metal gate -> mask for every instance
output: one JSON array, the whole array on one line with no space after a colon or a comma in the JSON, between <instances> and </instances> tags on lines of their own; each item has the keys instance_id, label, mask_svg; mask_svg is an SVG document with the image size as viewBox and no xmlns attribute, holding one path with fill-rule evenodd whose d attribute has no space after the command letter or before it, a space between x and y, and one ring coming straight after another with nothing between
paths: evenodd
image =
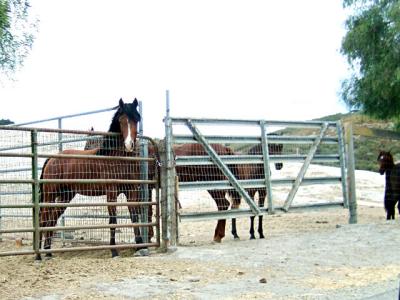
<instances>
[{"instance_id":1,"label":"metal gate","mask_svg":"<svg viewBox=\"0 0 400 300\"><path fill-rule=\"evenodd\" d=\"M96 142L104 136L112 133L86 131L0 126L0 240L4 242L0 250L0 256L89 250L137 248L145 246L150 247L156 247L160 246L159 199L159 165L157 157L157 146L151 138L140 136L140 152L130 157L113 157L90 155L59 154L60 144L63 149L83 149L89 141ZM98 160L98 161L113 160L119 163L126 161L131 163L137 175L134 179L117 179L111 180L113 184L119 184L139 191L140 198L129 203L124 195L119 195L117 202L107 203L105 197L100 195L92 196L77 195L67 204L58 199L55 203L41 203L39 193L41 184L64 184L72 182L62 179L56 180L40 179L41 169L46 159L51 157L68 159L72 158ZM61 209L65 211L62 218L55 222L53 226L39 226L39 211L45 208L49 210ZM53 242L51 250L39 249L39 233L51 232L53 232ZM131 223L128 211L128 206L140 207L139 223ZM111 181L106 179L83 179L78 181L90 190L90 186ZM117 207L117 224L109 224L107 207ZM135 244L133 230L136 226L140 228L144 244ZM116 246L109 246L109 234L110 228L116 228ZM149 237L148 229L154 229L155 234L152 242ZM149 169L155 170L151 179L149 175Z\"/></svg>"},{"instance_id":2,"label":"metal gate","mask_svg":"<svg viewBox=\"0 0 400 300\"><path fill-rule=\"evenodd\" d=\"M179 221L187 221L221 219L284 212L291 210L317 207L340 206L350 209L350 222L356 222L356 210L354 189L350 188L349 184L354 176L354 170L351 165L351 160L346 155L345 141L341 122L311 121L306 122L286 121L179 118L170 117L168 112L165 120L166 130L167 181L164 186L170 189L167 200L170 217L168 223L171 228L167 234L171 244L177 243L179 235L177 230ZM225 197L229 199L232 191L236 191L245 202L245 208L237 208L232 198L230 209L226 207L217 211L216 201L212 201L212 191L226 191ZM318 195L314 190L317 185L329 185L335 191L334 195ZM259 195L264 188L266 195L266 207L258 206L254 198L256 190ZM175 153L185 144L202 146L192 146L193 149L203 149L198 153L190 152ZM318 169L321 164L332 174L322 174ZM241 170L250 169L254 173L245 174L239 171L235 175L234 168ZM221 147L232 149L227 155L219 151ZM282 170L275 170L274 165L283 164ZM223 176L214 176L216 167ZM195 171L196 175L188 175L189 170ZM179 184L174 183L175 174L179 180ZM176 204L175 198L179 198L179 205ZM259 152L252 151L258 146ZM304 194L312 194L306 198ZM256 175L253 170L258 170Z\"/></svg>"}]
</instances>

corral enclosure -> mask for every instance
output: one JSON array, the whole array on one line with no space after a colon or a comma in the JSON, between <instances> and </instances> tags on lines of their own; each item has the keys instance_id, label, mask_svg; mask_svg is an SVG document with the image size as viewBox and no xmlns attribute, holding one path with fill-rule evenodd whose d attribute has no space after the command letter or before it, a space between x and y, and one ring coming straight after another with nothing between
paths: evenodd
<instances>
[{"instance_id":1,"label":"corral enclosure","mask_svg":"<svg viewBox=\"0 0 400 300\"><path fill-rule=\"evenodd\" d=\"M102 132L18 127L4 127L0 130L0 239L5 240L14 239L18 240L22 239L34 241L34 237L39 231L46 232L43 226L38 227L39 215L38 210L49 211L48 222L57 215L66 210L58 222L51 225L57 227L48 229L54 231L55 245L52 247L61 250L69 249L71 242L82 249L93 244L99 249L104 244L108 244L110 234L109 217L107 199L97 189L100 183L95 180L85 183L85 196L80 194L73 195L71 203L67 200L68 189L58 197L52 207L47 204L40 203L40 191L45 183L40 177L44 163L50 157L61 160L56 154L63 150L82 150L92 144L96 148L114 134ZM79 168L83 181L98 177L97 181L107 180L117 182L119 188L126 192L118 194L117 204L117 228L116 242L119 247L136 247L134 243L135 239L134 228L140 226L145 243L151 246L158 246L160 238L158 220L159 211L158 198L158 192L152 194L150 199L149 187L157 187L158 181L154 176L158 175L156 153L148 154L148 148L156 149L154 142L149 138L141 136L137 142L135 151L127 156L110 158L92 156L88 158L79 159ZM143 207L138 215L140 225L131 223L131 216L128 209L126 194L131 191L136 193L134 207ZM90 171L89 161L101 167L108 160L108 165L115 173L103 179L101 174L94 177L85 174ZM12 254L28 254L33 252L21 249ZM38 251L36 243L32 242L34 251ZM154 231L153 244L149 238L149 232L152 236ZM153 170L152 178L149 178L149 169ZM53 178L57 178L60 174L50 174ZM59 182L61 189L64 182ZM108 145L111 152L113 146ZM124 173L118 174L119 170Z\"/></svg>"},{"instance_id":2,"label":"corral enclosure","mask_svg":"<svg viewBox=\"0 0 400 300\"><path fill-rule=\"evenodd\" d=\"M139 225L131 223L124 193L118 196L118 223L116 239L118 246L134 246L133 228L141 226L145 240L154 246L161 244L160 223L164 224L162 234L165 245L177 243L179 238L179 221L214 220L286 212L292 209L333 206L348 207L349 201L347 179L349 169L346 165L346 154L341 122L303 122L281 121L174 118L166 116L166 139L159 144L164 148L160 165L156 154L149 154L149 149L158 148L151 139L140 138L138 142L139 147L133 157L143 157L148 160L136 164L132 170L143 183L134 186L139 196L136 202L144 203ZM38 227L38 215L35 211L35 194L43 181L39 178L44 161L62 150L75 149L84 149L87 143L95 143L108 134L103 132L51 129L13 128L2 128L0 147L0 174L2 182L0 186L0 232L3 239L33 239L35 234L46 229ZM73 243L78 250L92 244L100 245L107 244L109 239L108 208L105 197L94 193L86 195L74 195L70 205L57 205L58 209L65 210L54 229L58 250L69 249ZM158 188L154 189L154 183L144 182L155 178L149 178L149 169L163 168L161 179L162 208L158 204ZM176 150L188 144L201 150L180 154ZM332 192L321 194L315 193L313 186L322 184ZM331 167L328 175L317 170L318 163ZM147 232L148 228L156 230L156 237L151 241ZM306 134L298 135L292 128L306 128ZM230 153L210 153L217 147ZM53 118L45 122L59 121L57 125L61 128L61 119ZM159 220L159 208L163 217Z\"/></svg>"}]
</instances>

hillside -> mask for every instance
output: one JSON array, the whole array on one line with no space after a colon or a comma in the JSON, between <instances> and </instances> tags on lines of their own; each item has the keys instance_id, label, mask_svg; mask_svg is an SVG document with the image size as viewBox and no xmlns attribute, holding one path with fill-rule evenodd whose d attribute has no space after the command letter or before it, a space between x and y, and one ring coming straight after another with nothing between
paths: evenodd
<instances>
[{"instance_id":1,"label":"hillside","mask_svg":"<svg viewBox=\"0 0 400 300\"><path fill-rule=\"evenodd\" d=\"M389 150L393 153L395 160L400 160L400 134L392 130L394 126L393 122L378 120L357 112L358 113L338 114L322 117L317 120L334 121L341 120L344 124L350 122L353 127L354 144L356 168L360 170L378 171L378 166L376 161L380 150Z\"/></svg>"}]
</instances>

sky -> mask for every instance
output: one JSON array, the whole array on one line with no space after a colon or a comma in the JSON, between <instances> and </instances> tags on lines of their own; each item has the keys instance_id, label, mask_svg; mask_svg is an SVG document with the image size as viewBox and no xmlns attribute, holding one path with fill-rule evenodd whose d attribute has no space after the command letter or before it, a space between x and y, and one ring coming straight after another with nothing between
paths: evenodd
<instances>
[{"instance_id":1,"label":"sky","mask_svg":"<svg viewBox=\"0 0 400 300\"><path fill-rule=\"evenodd\" d=\"M164 137L163 120L166 108L165 93L169 89L171 117L190 117L280 120L305 120L348 111L339 98L340 83L349 73L345 58L340 53L340 44L345 33L344 24L346 15L339 0L301 0L272 1L264 0L206 0L156 1L116 0L112 1L94 0L31 0L32 12L39 20L38 32L32 50L23 67L15 75L15 81L1 81L0 86L1 117L18 123L112 107L122 98L127 102L136 98L143 102L143 116L144 134L153 137ZM62 125L66 128L87 130L91 125L97 130L107 130L111 119L111 113L71 120Z\"/></svg>"}]
</instances>

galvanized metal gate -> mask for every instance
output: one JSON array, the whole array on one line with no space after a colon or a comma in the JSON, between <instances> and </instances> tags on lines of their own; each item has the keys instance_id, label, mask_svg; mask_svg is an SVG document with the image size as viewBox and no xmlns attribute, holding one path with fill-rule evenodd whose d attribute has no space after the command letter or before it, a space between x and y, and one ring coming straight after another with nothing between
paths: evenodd
<instances>
[{"instance_id":1,"label":"galvanized metal gate","mask_svg":"<svg viewBox=\"0 0 400 300\"><path fill-rule=\"evenodd\" d=\"M221 219L279 212L287 212L292 209L335 206L341 206L350 209L351 222L356 222L356 210L354 188L349 191L348 178L354 175L354 169L347 167L346 160L345 141L341 122L311 121L303 122L287 121L178 118L170 117L168 112L165 120L166 128L166 163L167 167L165 188L171 190L166 193L169 216L168 223L171 229L163 234L169 235L166 239L172 244L176 244L179 237L178 230L178 221L187 221ZM211 191L214 190L236 190L245 201L248 209L234 209L217 211L215 205L210 209L192 205L195 201L200 202L207 196L200 191ZM340 195L331 200L327 195L325 201L295 201L300 188L319 184L338 185L341 191ZM198 176L192 181L188 180L186 175L184 182L174 183L176 170L183 166L196 166L196 173L201 170L199 166L211 166L216 166L225 176L225 180L206 180ZM263 164L263 176L251 177L234 176L231 170L233 164L243 167ZM207 154L195 155L174 156L174 146L184 144L200 144ZM333 166L336 173L330 176L306 176L307 172L317 164L323 164ZM266 190L267 200L267 208L259 207L249 195L248 190L262 188ZM283 170L288 165L296 165L297 169L293 176L285 177L275 177L279 172L270 167L270 163L283 163ZM233 149L234 155L220 155L214 150L216 144ZM243 150L246 145L261 145L262 151L257 155L247 153ZM270 153L274 146L281 145L282 153ZM258 129L259 135L254 135L247 134L254 128ZM233 135L227 127L234 126L238 128ZM281 188L286 188L286 195L282 198ZM185 197L197 198L193 201L186 201ZM176 203L176 197L180 200L181 210ZM299 127L303 129L302 134L298 134ZM192 196L182 195L189 192ZM219 131L216 135L213 131ZM208 170L204 169L204 175Z\"/></svg>"}]
</instances>

